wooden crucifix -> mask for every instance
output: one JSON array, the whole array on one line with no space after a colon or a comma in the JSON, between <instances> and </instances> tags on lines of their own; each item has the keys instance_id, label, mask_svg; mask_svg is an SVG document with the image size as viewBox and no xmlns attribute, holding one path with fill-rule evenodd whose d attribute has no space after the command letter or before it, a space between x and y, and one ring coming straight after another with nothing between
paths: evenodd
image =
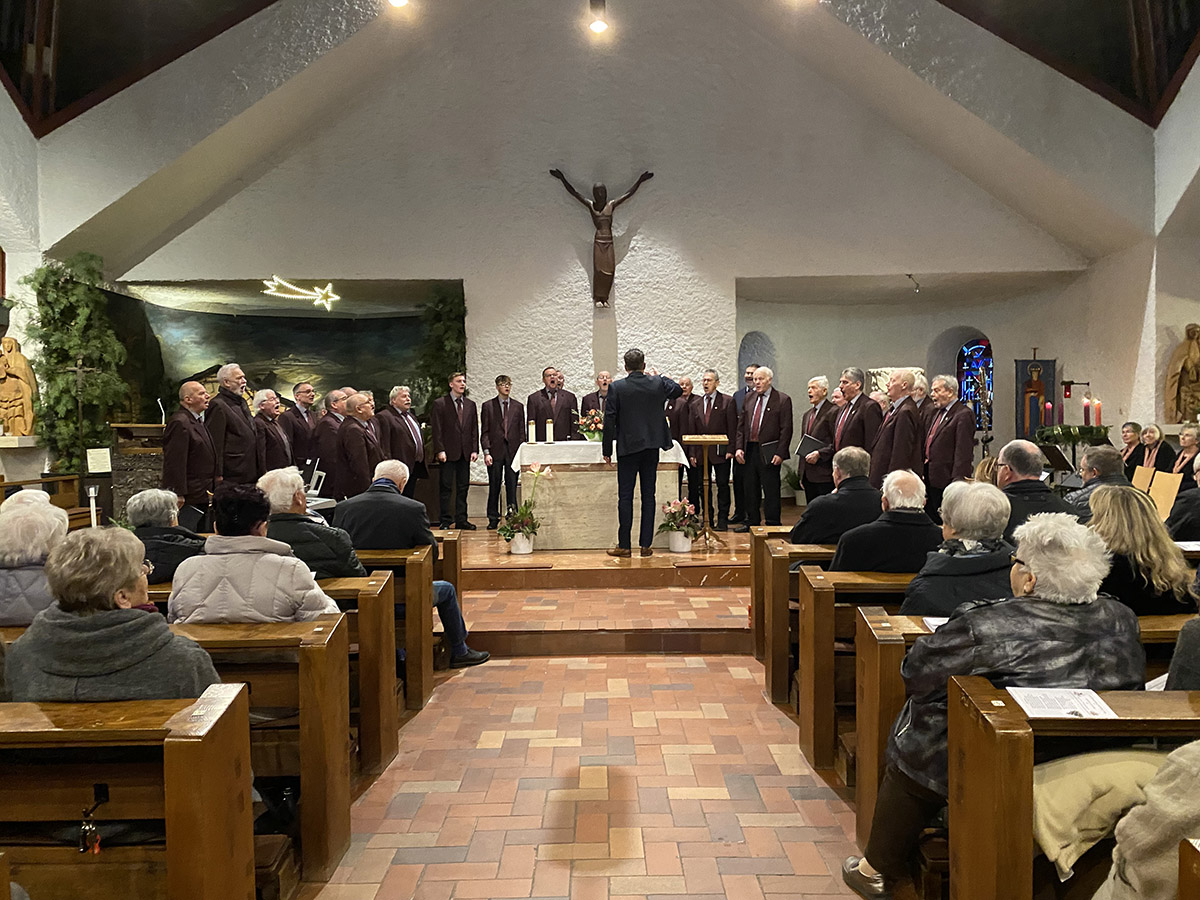
<instances>
[{"instance_id":1,"label":"wooden crucifix","mask_svg":"<svg viewBox=\"0 0 1200 900\"><path fill-rule=\"evenodd\" d=\"M84 423L82 391L86 375L99 372L99 368L87 367L83 366L83 358L80 354L77 358L75 366L66 368L63 370L74 374L76 383L77 413L77 418L79 438L79 455L80 475L83 475L86 457L86 451L84 435Z\"/></svg>"}]
</instances>

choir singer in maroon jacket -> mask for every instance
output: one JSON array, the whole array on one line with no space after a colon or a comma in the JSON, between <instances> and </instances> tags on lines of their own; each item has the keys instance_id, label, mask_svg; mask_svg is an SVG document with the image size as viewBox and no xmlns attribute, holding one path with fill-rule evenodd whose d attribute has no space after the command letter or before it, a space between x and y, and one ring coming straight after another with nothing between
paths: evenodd
<instances>
[{"instance_id":1,"label":"choir singer in maroon jacket","mask_svg":"<svg viewBox=\"0 0 1200 900\"><path fill-rule=\"evenodd\" d=\"M375 468L384 458L381 445L373 430L367 425L374 415L374 401L365 394L357 393L346 400L346 417L338 430L339 456L339 474L337 486L340 493L339 498L356 496L366 491L371 485Z\"/></svg>"},{"instance_id":2,"label":"choir singer in maroon jacket","mask_svg":"<svg viewBox=\"0 0 1200 900\"><path fill-rule=\"evenodd\" d=\"M782 462L790 457L790 446L793 434L793 411L790 396L772 388L773 370L761 365L754 372L754 392L746 397L739 423L735 455L738 461L745 463L745 521L736 531L746 532L759 523L760 505L767 525L781 525L780 472Z\"/></svg>"},{"instance_id":3,"label":"choir singer in maroon jacket","mask_svg":"<svg viewBox=\"0 0 1200 900\"><path fill-rule=\"evenodd\" d=\"M181 409L172 415L165 426L164 437L162 487L175 493L187 503L203 512L207 511L211 494L217 484L217 464L215 450L211 436L203 423L203 417L210 401L209 395L202 384L192 381L182 385L179 392Z\"/></svg>"},{"instance_id":4,"label":"choir singer in maroon jacket","mask_svg":"<svg viewBox=\"0 0 1200 900\"><path fill-rule=\"evenodd\" d=\"M386 458L395 459L405 463L411 475L401 490L404 497L414 498L417 480L429 477L425 461L425 447L420 424L411 409L412 401L410 386L400 385L392 388L389 397L389 403L376 416L380 429L381 441Z\"/></svg>"},{"instance_id":5,"label":"choir singer in maroon jacket","mask_svg":"<svg viewBox=\"0 0 1200 900\"><path fill-rule=\"evenodd\" d=\"M708 503L710 523L719 531L727 531L730 507L730 474L736 438L738 418L734 398L718 391L719 377L715 370L709 369L702 375L703 394L696 399L693 414L695 433L705 435L720 435L727 438L728 444L705 447L685 447L685 453L695 454L699 464L695 469L704 478L700 466L707 465L711 470ZM712 502L712 487L716 485L717 502L715 509Z\"/></svg>"},{"instance_id":6,"label":"choir singer in maroon jacket","mask_svg":"<svg viewBox=\"0 0 1200 900\"><path fill-rule=\"evenodd\" d=\"M517 473L511 468L518 449L524 441L527 431L523 405L510 397L512 382L508 375L499 375L495 380L497 396L483 403L481 411L481 443L488 472L489 488L487 506L488 530L497 529L502 509L500 505L501 486L504 486L505 510L516 506Z\"/></svg>"},{"instance_id":7,"label":"choir singer in maroon jacket","mask_svg":"<svg viewBox=\"0 0 1200 900\"><path fill-rule=\"evenodd\" d=\"M474 402L465 397L466 377L462 372L456 372L449 378L450 394L437 398L432 407L432 436L433 448L440 464L440 528L455 527L466 530L475 530L475 526L467 519L467 493L469 488L470 464L478 458L479 431L477 410Z\"/></svg>"},{"instance_id":8,"label":"choir singer in maroon jacket","mask_svg":"<svg viewBox=\"0 0 1200 900\"><path fill-rule=\"evenodd\" d=\"M924 470L927 487L927 513L940 523L939 510L944 490L950 483L969 477L973 472L976 423L974 412L959 400L959 387L957 379L950 375L937 375L932 380L930 396L935 408L924 437Z\"/></svg>"},{"instance_id":9,"label":"choir singer in maroon jacket","mask_svg":"<svg viewBox=\"0 0 1200 900\"><path fill-rule=\"evenodd\" d=\"M873 446L869 448L871 459L870 484L880 490L887 474L896 470L909 470L919 472L923 460L921 445L923 435L918 408L911 396L915 383L914 373L906 368L893 371L887 384L887 395L890 401L889 408L877 432Z\"/></svg>"}]
</instances>

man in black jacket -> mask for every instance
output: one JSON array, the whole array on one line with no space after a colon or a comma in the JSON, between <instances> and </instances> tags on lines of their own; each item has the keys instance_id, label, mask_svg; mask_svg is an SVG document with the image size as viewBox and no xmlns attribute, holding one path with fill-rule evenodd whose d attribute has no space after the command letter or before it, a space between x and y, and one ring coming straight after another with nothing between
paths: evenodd
<instances>
[{"instance_id":1,"label":"man in black jacket","mask_svg":"<svg viewBox=\"0 0 1200 900\"><path fill-rule=\"evenodd\" d=\"M832 477L837 492L814 498L805 508L801 518L792 531L790 539L792 544L836 544L845 532L878 519L882 511L882 493L869 484L870 455L862 448L851 446L838 451L832 458Z\"/></svg>"},{"instance_id":2,"label":"man in black jacket","mask_svg":"<svg viewBox=\"0 0 1200 900\"><path fill-rule=\"evenodd\" d=\"M259 476L256 435L250 411L243 396L247 380L240 366L229 362L218 370L219 391L212 397L205 415L205 424L211 435L215 450L218 479L235 484L253 484Z\"/></svg>"},{"instance_id":3,"label":"man in black jacket","mask_svg":"<svg viewBox=\"0 0 1200 900\"><path fill-rule=\"evenodd\" d=\"M609 556L630 557L634 482L640 479L641 503L639 547L641 556L651 556L656 509L655 490L660 450L670 449L672 441L664 410L665 402L682 394L682 389L677 383L653 371L646 376L644 353L635 347L623 355L627 377L610 385L606 406L602 448L605 462L611 464L614 438L617 444L618 512L619 527L617 547L608 549Z\"/></svg>"},{"instance_id":4,"label":"man in black jacket","mask_svg":"<svg viewBox=\"0 0 1200 900\"><path fill-rule=\"evenodd\" d=\"M367 491L338 503L333 524L349 534L354 547L361 549L409 549L419 546L430 546L433 559L437 560L438 546L429 524L425 505L401 494L409 476L407 465L399 461L388 459L379 463L374 469L374 480ZM473 651L466 645L467 631L453 585L445 581L435 581L433 601L443 625L446 643L450 646L452 669L484 663L491 655L485 651Z\"/></svg>"},{"instance_id":5,"label":"man in black jacket","mask_svg":"<svg viewBox=\"0 0 1200 900\"><path fill-rule=\"evenodd\" d=\"M876 521L847 531L840 539L829 570L835 571L918 573L924 564L928 553L937 549L943 539L942 531L925 512L925 485L911 470L895 470L886 476L883 486L882 513Z\"/></svg>"},{"instance_id":6,"label":"man in black jacket","mask_svg":"<svg viewBox=\"0 0 1200 900\"><path fill-rule=\"evenodd\" d=\"M270 470L258 480L257 486L267 497L271 508L267 537L288 544L296 556L308 566L316 579L365 576L367 572L357 557L349 535L343 529L328 526L321 517L307 514L307 500L303 480L296 466Z\"/></svg>"},{"instance_id":7,"label":"man in black jacket","mask_svg":"<svg viewBox=\"0 0 1200 900\"><path fill-rule=\"evenodd\" d=\"M1124 473L1124 461L1118 451L1112 446L1106 444L1098 446L1091 446L1084 450L1081 458L1080 473L1083 478L1083 484L1081 488L1067 494L1063 500L1075 507L1081 523L1086 524L1092 519L1092 511L1090 505L1090 497L1098 487L1107 484L1122 486L1131 486Z\"/></svg>"},{"instance_id":8,"label":"man in black jacket","mask_svg":"<svg viewBox=\"0 0 1200 900\"><path fill-rule=\"evenodd\" d=\"M1078 509L1052 492L1048 486L1041 480L1045 459L1039 448L1031 442L1023 440L1015 440L1002 447L997 462L997 484L1010 499L1011 511L1004 538L1011 544L1014 530L1035 514L1046 512L1065 512L1078 518Z\"/></svg>"}]
</instances>

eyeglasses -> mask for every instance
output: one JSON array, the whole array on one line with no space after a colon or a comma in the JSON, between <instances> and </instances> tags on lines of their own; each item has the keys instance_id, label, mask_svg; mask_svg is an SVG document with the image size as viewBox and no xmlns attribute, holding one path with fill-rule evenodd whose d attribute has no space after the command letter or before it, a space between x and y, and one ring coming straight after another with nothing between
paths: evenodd
<instances>
[{"instance_id":1,"label":"eyeglasses","mask_svg":"<svg viewBox=\"0 0 1200 900\"><path fill-rule=\"evenodd\" d=\"M1012 467L1005 463L999 462L996 466L997 469L1004 468L1010 468Z\"/></svg>"},{"instance_id":2,"label":"eyeglasses","mask_svg":"<svg viewBox=\"0 0 1200 900\"><path fill-rule=\"evenodd\" d=\"M1018 558L1015 554L1010 556L1010 565L1019 565L1025 568L1026 563Z\"/></svg>"},{"instance_id":3,"label":"eyeglasses","mask_svg":"<svg viewBox=\"0 0 1200 900\"><path fill-rule=\"evenodd\" d=\"M148 559L144 559L141 568L141 574L142 574L148 577L153 573L155 568L153 563Z\"/></svg>"}]
</instances>

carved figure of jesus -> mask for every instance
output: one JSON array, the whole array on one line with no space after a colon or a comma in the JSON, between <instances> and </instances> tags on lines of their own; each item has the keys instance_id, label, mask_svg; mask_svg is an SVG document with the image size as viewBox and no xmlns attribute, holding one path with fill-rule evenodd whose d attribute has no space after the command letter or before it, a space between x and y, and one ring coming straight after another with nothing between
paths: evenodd
<instances>
[{"instance_id":1,"label":"carved figure of jesus","mask_svg":"<svg viewBox=\"0 0 1200 900\"><path fill-rule=\"evenodd\" d=\"M644 171L627 193L609 202L606 187L602 182L593 185L593 201L586 200L571 184L559 169L551 169L550 174L561 181L568 193L585 207L591 216L595 229L593 257L593 298L596 306L607 307L613 283L616 262L613 243L612 222L615 209L633 196L642 183L653 177L653 172Z\"/></svg>"}]
</instances>

